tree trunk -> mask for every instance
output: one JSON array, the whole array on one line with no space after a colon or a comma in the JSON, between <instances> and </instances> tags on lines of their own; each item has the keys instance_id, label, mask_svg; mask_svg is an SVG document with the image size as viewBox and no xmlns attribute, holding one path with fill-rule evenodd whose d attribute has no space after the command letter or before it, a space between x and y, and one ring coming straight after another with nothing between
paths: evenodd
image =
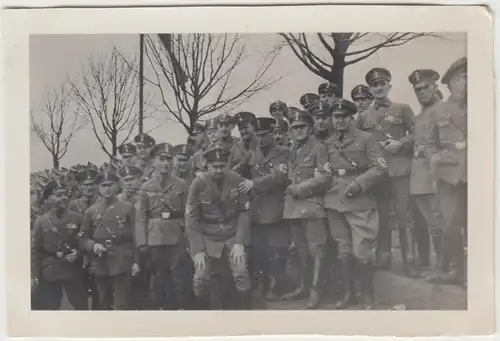
<instances>
[{"instance_id":1,"label":"tree trunk","mask_svg":"<svg viewBox=\"0 0 500 341\"><path fill-rule=\"evenodd\" d=\"M114 157L116 156L117 152L117 132L113 132L111 140L112 147L111 152L111 156Z\"/></svg>"},{"instance_id":2,"label":"tree trunk","mask_svg":"<svg viewBox=\"0 0 500 341\"><path fill-rule=\"evenodd\" d=\"M52 155L53 163L53 168L55 169L59 169L59 161L60 161L58 157L56 157L58 156L54 154Z\"/></svg>"},{"instance_id":3,"label":"tree trunk","mask_svg":"<svg viewBox=\"0 0 500 341\"><path fill-rule=\"evenodd\" d=\"M345 62L345 58L343 57L336 57L334 60L330 74L328 76L328 81L329 81L340 86L340 97L343 98L343 88L344 78Z\"/></svg>"}]
</instances>

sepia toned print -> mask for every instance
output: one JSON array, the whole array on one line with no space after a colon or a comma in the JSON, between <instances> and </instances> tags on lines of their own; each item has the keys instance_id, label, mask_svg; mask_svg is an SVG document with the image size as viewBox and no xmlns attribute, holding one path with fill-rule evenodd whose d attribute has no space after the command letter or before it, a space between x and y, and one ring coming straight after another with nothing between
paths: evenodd
<instances>
[{"instance_id":1,"label":"sepia toned print","mask_svg":"<svg viewBox=\"0 0 500 341\"><path fill-rule=\"evenodd\" d=\"M92 315L114 310L145 314L155 311L180 316L212 312L252 311L264 314L330 312L338 316L361 311L403 313L469 313L476 308L470 298L471 282L470 268L470 173L469 132L473 124L467 114L471 99L471 39L467 31L435 32L430 29L411 32L340 31L311 33L163 33L156 31L116 34L38 34L29 36L30 203L30 312L38 314L51 310L83 310Z\"/></svg>"}]
</instances>

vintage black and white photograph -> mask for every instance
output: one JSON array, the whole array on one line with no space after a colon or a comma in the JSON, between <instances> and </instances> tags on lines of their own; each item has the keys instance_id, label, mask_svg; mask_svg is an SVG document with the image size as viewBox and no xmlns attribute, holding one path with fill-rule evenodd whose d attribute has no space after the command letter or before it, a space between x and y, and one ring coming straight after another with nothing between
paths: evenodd
<instances>
[{"instance_id":1,"label":"vintage black and white photograph","mask_svg":"<svg viewBox=\"0 0 500 341\"><path fill-rule=\"evenodd\" d=\"M221 34L41 35L31 37L31 201L32 309L186 310L191 309L466 309L467 267L467 173L467 74L466 35L462 33L395 33L333 32L327 33ZM432 295L434 285L441 285L440 295Z\"/></svg>"},{"instance_id":2,"label":"vintage black and white photograph","mask_svg":"<svg viewBox=\"0 0 500 341\"><path fill-rule=\"evenodd\" d=\"M470 80L469 36L466 29L449 31L423 30L345 30L332 24L329 31L290 30L256 33L234 30L206 32L165 29L119 33L73 33L29 34L29 139L30 231L24 235L29 255L30 311L251 311L394 311L469 311L469 225L468 172Z\"/></svg>"}]
</instances>

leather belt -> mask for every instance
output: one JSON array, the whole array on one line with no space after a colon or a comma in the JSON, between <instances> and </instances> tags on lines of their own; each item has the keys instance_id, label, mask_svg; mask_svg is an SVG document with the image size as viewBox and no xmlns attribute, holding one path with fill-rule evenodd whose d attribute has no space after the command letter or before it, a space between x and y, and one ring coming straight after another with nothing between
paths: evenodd
<instances>
[{"instance_id":1,"label":"leather belt","mask_svg":"<svg viewBox=\"0 0 500 341\"><path fill-rule=\"evenodd\" d=\"M113 238L101 240L95 240L96 242L101 244L108 248L114 245L115 246L124 245L122 244L132 243L132 239L131 238L123 237L119 237L113 239Z\"/></svg>"},{"instance_id":2,"label":"leather belt","mask_svg":"<svg viewBox=\"0 0 500 341\"><path fill-rule=\"evenodd\" d=\"M362 174L365 172L366 172L367 168L350 168L346 169L335 169L333 170L333 174L337 176L354 176Z\"/></svg>"},{"instance_id":3,"label":"leather belt","mask_svg":"<svg viewBox=\"0 0 500 341\"><path fill-rule=\"evenodd\" d=\"M154 219L160 219L164 220L173 219L180 219L184 218L184 212L175 211L171 212L169 211L161 212L155 211L149 213L148 217Z\"/></svg>"}]
</instances>

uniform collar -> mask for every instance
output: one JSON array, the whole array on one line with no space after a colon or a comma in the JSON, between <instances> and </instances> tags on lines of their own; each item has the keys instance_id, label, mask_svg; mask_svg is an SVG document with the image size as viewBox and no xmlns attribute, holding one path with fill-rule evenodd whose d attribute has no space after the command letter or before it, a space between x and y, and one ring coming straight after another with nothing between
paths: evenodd
<instances>
[{"instance_id":1,"label":"uniform collar","mask_svg":"<svg viewBox=\"0 0 500 341\"><path fill-rule=\"evenodd\" d=\"M380 100L374 100L373 102L373 106L375 109L382 108L389 108L392 103L392 102L389 98L385 98L385 99L378 101Z\"/></svg>"}]
</instances>

